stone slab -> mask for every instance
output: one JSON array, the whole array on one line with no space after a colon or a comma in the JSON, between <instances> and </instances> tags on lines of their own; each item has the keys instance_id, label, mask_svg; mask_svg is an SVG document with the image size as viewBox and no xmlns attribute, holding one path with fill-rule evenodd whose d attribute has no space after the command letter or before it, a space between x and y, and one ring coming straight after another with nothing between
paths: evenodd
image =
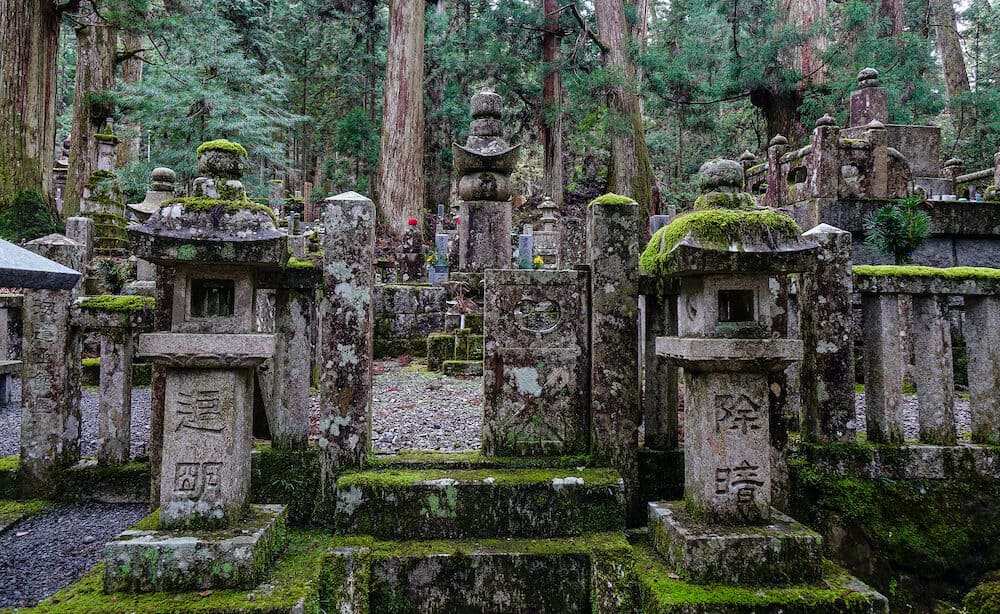
<instances>
[{"instance_id":1,"label":"stone slab","mask_svg":"<svg viewBox=\"0 0 1000 614\"><path fill-rule=\"evenodd\" d=\"M63 290L73 289L81 276L79 272L21 247L0 239L0 287Z\"/></svg>"},{"instance_id":2,"label":"stone slab","mask_svg":"<svg viewBox=\"0 0 1000 614\"><path fill-rule=\"evenodd\" d=\"M761 372L783 368L793 361L801 360L803 355L803 345L801 340L778 338L756 339L671 337L659 337L656 342L656 353L687 369L706 371L744 372L752 367Z\"/></svg>"},{"instance_id":3,"label":"stone slab","mask_svg":"<svg viewBox=\"0 0 1000 614\"><path fill-rule=\"evenodd\" d=\"M285 507L280 505L254 505L245 521L226 531L192 533L179 531L126 530L105 546L104 560L105 564L104 587L107 592L151 592L238 588L253 588L266 576L269 567L286 544Z\"/></svg>"},{"instance_id":4,"label":"stone slab","mask_svg":"<svg viewBox=\"0 0 1000 614\"><path fill-rule=\"evenodd\" d=\"M449 376L483 376L483 362L480 360L447 360L442 362L442 373Z\"/></svg>"},{"instance_id":5,"label":"stone slab","mask_svg":"<svg viewBox=\"0 0 1000 614\"><path fill-rule=\"evenodd\" d=\"M151 358L155 363L178 368L250 368L255 367L274 354L275 340L273 334L208 334L186 333L148 333L140 335L137 351L138 356Z\"/></svg>"},{"instance_id":6,"label":"stone slab","mask_svg":"<svg viewBox=\"0 0 1000 614\"><path fill-rule=\"evenodd\" d=\"M618 473L610 469L529 469L405 470L386 469L344 474L337 479L337 500L333 522L338 532L366 534L389 539L431 539L481 537L558 537L624 529L625 513L624 485Z\"/></svg>"},{"instance_id":7,"label":"stone slab","mask_svg":"<svg viewBox=\"0 0 1000 614\"><path fill-rule=\"evenodd\" d=\"M682 513L683 502L652 502L648 504L650 531L654 547L666 560L668 564L687 580L697 584L714 584L764 586L775 586L816 583L820 580L822 573L822 536L776 510L772 510L770 522L766 525L735 527L702 524Z\"/></svg>"}]
</instances>

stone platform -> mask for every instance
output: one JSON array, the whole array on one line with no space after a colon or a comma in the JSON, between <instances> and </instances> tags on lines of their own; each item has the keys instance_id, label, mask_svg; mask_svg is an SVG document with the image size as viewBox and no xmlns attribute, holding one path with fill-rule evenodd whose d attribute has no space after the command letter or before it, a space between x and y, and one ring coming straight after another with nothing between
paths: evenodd
<instances>
[{"instance_id":1,"label":"stone platform","mask_svg":"<svg viewBox=\"0 0 1000 614\"><path fill-rule=\"evenodd\" d=\"M564 539L493 539L434 542L380 542L358 537L336 538L327 562L329 577L337 580L328 593L330 612L454 612L500 613L523 612L562 614L580 612L609 614L632 611L630 546L619 531Z\"/></svg>"},{"instance_id":2,"label":"stone platform","mask_svg":"<svg viewBox=\"0 0 1000 614\"><path fill-rule=\"evenodd\" d=\"M687 582L659 556L649 543L641 542L632 545L638 584L638 611L651 614L888 614L888 603L885 597L831 562L823 561L821 579L815 583L781 587L735 587L715 585L703 586Z\"/></svg>"},{"instance_id":3,"label":"stone platform","mask_svg":"<svg viewBox=\"0 0 1000 614\"><path fill-rule=\"evenodd\" d=\"M251 588L260 582L268 572L269 565L286 546L286 513L283 505L253 505L247 517L233 528L210 531L135 529L125 531L105 546L104 588L106 592L149 592L239 588Z\"/></svg>"},{"instance_id":4,"label":"stone platform","mask_svg":"<svg viewBox=\"0 0 1000 614\"><path fill-rule=\"evenodd\" d=\"M774 509L768 524L757 526L735 526L705 525L683 514L683 502L652 502L648 505L650 530L653 546L683 578L697 584L719 584L754 586L779 586L816 583L822 578L822 536Z\"/></svg>"},{"instance_id":5,"label":"stone platform","mask_svg":"<svg viewBox=\"0 0 1000 614\"><path fill-rule=\"evenodd\" d=\"M429 539L487 537L559 537L625 529L625 499L623 482L618 473L612 469L563 468L559 469L382 469L342 474L337 481L337 503L333 521L338 532L370 535L390 539Z\"/></svg>"}]
</instances>

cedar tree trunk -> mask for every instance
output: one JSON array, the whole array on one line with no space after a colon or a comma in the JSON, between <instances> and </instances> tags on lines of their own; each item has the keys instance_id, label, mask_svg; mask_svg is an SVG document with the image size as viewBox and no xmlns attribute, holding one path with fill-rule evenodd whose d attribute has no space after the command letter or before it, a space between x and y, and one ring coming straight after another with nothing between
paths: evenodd
<instances>
[{"instance_id":1,"label":"cedar tree trunk","mask_svg":"<svg viewBox=\"0 0 1000 614\"><path fill-rule=\"evenodd\" d=\"M539 118L539 128L543 151L543 178L544 194L550 197L557 207L562 207L564 194L564 178L562 158L562 93L560 59L560 50L561 42L559 20L559 0L543 0L543 8L545 19L545 29L542 52L545 74L543 85L543 98Z\"/></svg>"}]
</instances>

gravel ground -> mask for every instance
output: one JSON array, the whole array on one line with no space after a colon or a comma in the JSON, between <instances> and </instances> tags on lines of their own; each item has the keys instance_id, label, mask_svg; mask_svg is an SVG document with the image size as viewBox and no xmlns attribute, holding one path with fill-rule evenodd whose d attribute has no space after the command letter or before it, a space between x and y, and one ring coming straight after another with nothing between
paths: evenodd
<instances>
[{"instance_id":1,"label":"gravel ground","mask_svg":"<svg viewBox=\"0 0 1000 614\"><path fill-rule=\"evenodd\" d=\"M75 504L58 506L40 515L26 519L0 535L0 608L30 606L74 581L95 565L102 556L105 542L149 513L145 505L97 504Z\"/></svg>"}]
</instances>

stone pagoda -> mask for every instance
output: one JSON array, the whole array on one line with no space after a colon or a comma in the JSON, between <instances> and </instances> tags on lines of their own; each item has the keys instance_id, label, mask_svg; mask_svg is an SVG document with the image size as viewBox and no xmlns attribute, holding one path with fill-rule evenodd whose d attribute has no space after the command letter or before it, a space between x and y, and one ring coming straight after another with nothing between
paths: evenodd
<instances>
[{"instance_id":1,"label":"stone pagoda","mask_svg":"<svg viewBox=\"0 0 1000 614\"><path fill-rule=\"evenodd\" d=\"M510 146L503 136L502 98L494 92L482 91L473 96L471 104L472 116L469 134L465 145L453 144L454 164L459 176L460 213L459 238L459 267L461 271L480 272L486 269L504 269L510 267L511 205L509 201L511 194L510 176L518 159L520 146Z\"/></svg>"},{"instance_id":2,"label":"stone pagoda","mask_svg":"<svg viewBox=\"0 0 1000 614\"><path fill-rule=\"evenodd\" d=\"M146 591L249 587L259 583L269 562L282 545L284 530L284 506L249 505L249 494L253 397L253 370L276 351L274 334L254 334L256 275L281 268L286 260L286 236L276 230L271 210L248 200L239 179L246 166L246 153L238 144L216 140L200 147L194 197L166 201L144 224L129 228L138 257L174 270L172 316L170 331L140 335L138 354L152 359L166 374L158 531L126 531L106 547L106 590ZM156 550L155 565L149 565L150 549Z\"/></svg>"}]
</instances>

